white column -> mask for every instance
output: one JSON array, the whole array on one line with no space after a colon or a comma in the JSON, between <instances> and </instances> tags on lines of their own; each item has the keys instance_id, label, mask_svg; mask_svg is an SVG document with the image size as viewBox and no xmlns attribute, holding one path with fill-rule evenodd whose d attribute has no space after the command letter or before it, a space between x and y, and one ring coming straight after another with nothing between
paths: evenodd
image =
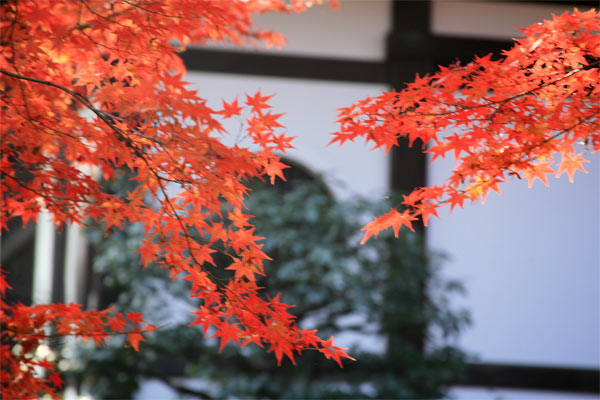
<instances>
[{"instance_id":1,"label":"white column","mask_svg":"<svg viewBox=\"0 0 600 400\"><path fill-rule=\"evenodd\" d=\"M32 304L49 304L52 300L53 278L54 267L55 225L51 218L51 214L47 213L39 213L35 235L34 261L33 276L32 299Z\"/></svg>"}]
</instances>

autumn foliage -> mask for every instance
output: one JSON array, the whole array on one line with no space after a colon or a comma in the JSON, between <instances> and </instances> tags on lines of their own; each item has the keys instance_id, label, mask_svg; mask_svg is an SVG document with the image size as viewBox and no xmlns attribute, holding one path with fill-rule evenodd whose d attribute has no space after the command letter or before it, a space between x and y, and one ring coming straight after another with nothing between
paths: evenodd
<instances>
[{"instance_id":1,"label":"autumn foliage","mask_svg":"<svg viewBox=\"0 0 600 400\"><path fill-rule=\"evenodd\" d=\"M3 398L11 399L36 398L42 393L48 393L56 397L56 390L61 388L63 383L58 371L53 371L47 378L39 377L34 368L39 367L51 370L55 365L42 357L35 357L36 349L46 340L58 337L73 336L93 341L100 346L109 335L120 334L127 335L128 342L138 351L140 341L144 340L143 334L152 332L155 328L152 324L141 325L144 321L141 314L130 311L126 314L113 313L111 309L86 311L76 304L57 304L26 306L21 304L8 306L3 300L0 304L0 316L2 320L2 343L0 349L0 357L2 361L2 376L1 385ZM6 289L10 289L3 275L0 275L0 290L3 297ZM54 328L51 332L49 326Z\"/></svg>"},{"instance_id":2,"label":"autumn foliage","mask_svg":"<svg viewBox=\"0 0 600 400\"><path fill-rule=\"evenodd\" d=\"M283 178L279 154L292 146L268 103L269 97L258 93L223 103L222 109L211 109L195 92L188 90L182 78L185 69L177 53L189 42L200 44L209 41L279 45L283 40L280 35L254 28L250 17L268 11L302 11L305 1L296 0L288 4L280 0L220 1L179 0L161 1L60 0L43 2L26 0L2 2L1 29L0 82L2 115L1 182L2 212L0 226L7 230L7 220L20 217L24 225L42 211L50 212L59 228L67 223L102 225L108 234L128 223L144 223L146 238L139 250L143 266L154 261L170 271L172 277L192 281L191 296L200 299L193 324L221 339L221 349L231 340L243 346L252 342L273 352L279 364L286 355L293 363L295 354L312 347L340 364L343 350L316 336L316 331L299 329L279 296L265 299L256 283L256 274L263 274L263 262L267 257L244 210L245 182L258 177ZM133 312L125 316L109 311L82 311L77 305L8 305L2 302L2 396L8 398L33 397L60 387L60 379L52 372L48 380L36 374L33 365L51 369L48 362L35 359L31 353L47 335L75 335L102 343L107 335L124 334L135 349L145 333L155 328ZM110 179L124 170L132 171L138 186L123 198L105 191L97 178ZM221 123L228 118L240 118L251 150L238 143L226 146L221 139L228 134ZM230 258L231 279L216 278L209 270L215 250ZM13 354L10 347L21 343L21 353Z\"/></svg>"},{"instance_id":3,"label":"autumn foliage","mask_svg":"<svg viewBox=\"0 0 600 400\"><path fill-rule=\"evenodd\" d=\"M221 340L221 350L230 340L242 346L253 343L274 352L277 362L311 348L338 362L350 357L330 340L319 339L315 331L298 328L280 297L266 298L255 282L267 257L245 210L246 182L254 178L285 179L279 155L293 146L268 103L270 97L259 92L223 102L221 109L213 109L182 81L185 69L177 53L190 43L201 44L208 41L281 45L282 36L253 27L251 16L270 11L302 11L310 1L254 0L243 1L175 0L56 0L52 1L12 0L1 4L0 82L1 132L1 228L7 229L9 219L20 218L25 225L43 211L50 213L59 227L67 223L101 225L108 233L130 223L144 223L146 238L139 249L141 264L157 263L170 271L172 277L192 282L191 296L200 300L193 323ZM437 157L453 154L458 165L444 185L417 189L404 199L405 211L393 210L366 226L365 240L383 229L408 226L419 217L425 225L441 205L462 206L465 200L478 201L510 176L546 180L546 173L573 175L585 161L579 150L580 143L595 151L600 149L598 110L600 48L598 14L574 12L526 29L524 37L498 61L484 56L465 66L455 65L418 79L403 90L363 100L340 111L340 129L332 141L341 143L361 137L388 151L402 135L427 145L426 150ZM124 334L134 349L154 327L133 311L124 315L107 310L86 312L76 305L9 305L2 301L2 397L34 397L45 392L55 395L62 382L54 371L47 378L36 373L34 365L52 371L53 365L32 355L32 351L49 336L75 335L102 344L108 335ZM105 191L98 178L109 180L125 170L131 171L138 186L123 198ZM224 145L223 121L235 117L243 123L246 142ZM215 251L228 256L231 278L224 279L211 273ZM9 287L2 277L0 284L2 295Z\"/></svg>"},{"instance_id":4,"label":"autumn foliage","mask_svg":"<svg viewBox=\"0 0 600 400\"><path fill-rule=\"evenodd\" d=\"M490 54L468 64L441 67L438 73L417 78L403 90L388 92L374 98L367 98L340 110L338 119L340 130L334 133L333 143L364 138L375 147L387 150L398 144L398 137L407 137L411 145L419 142L433 160L450 154L456 162L451 175L442 185L418 188L403 198L404 211L393 209L366 225L363 242L390 226L396 233L403 226L413 229L413 222L420 220L426 227L431 216L437 216L439 207L463 207L465 201L484 202L490 190L500 193L499 184L513 178L527 178L530 186L537 178L548 186L547 175L552 173L558 177L566 172L572 182L576 170L584 171L585 151L600 151L600 35L600 17L596 11L580 12L576 10L571 14L566 13L523 30L523 38L517 39L515 45L495 61Z\"/></svg>"}]
</instances>

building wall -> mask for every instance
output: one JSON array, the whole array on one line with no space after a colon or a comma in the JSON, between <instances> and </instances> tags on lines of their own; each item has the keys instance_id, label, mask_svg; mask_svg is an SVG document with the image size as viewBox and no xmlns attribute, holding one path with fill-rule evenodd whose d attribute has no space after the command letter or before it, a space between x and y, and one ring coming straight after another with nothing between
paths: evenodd
<instances>
[{"instance_id":1,"label":"building wall","mask_svg":"<svg viewBox=\"0 0 600 400\"><path fill-rule=\"evenodd\" d=\"M570 183L566 175L557 180L549 176L550 188L537 181L530 190L526 180L501 185L502 197L492 192L484 205L467 206L430 223L427 233L428 247L446 252L451 257L444 267L444 272L463 281L468 289L466 304L472 313L474 324L461 336L461 344L481 357L483 362L514 363L599 368L599 296L600 190L600 158L597 154L592 157L592 163L586 164L589 174L576 173L574 183ZM430 183L437 182L451 167L450 162L437 162L429 171Z\"/></svg>"},{"instance_id":2,"label":"building wall","mask_svg":"<svg viewBox=\"0 0 600 400\"><path fill-rule=\"evenodd\" d=\"M589 174L577 173L573 184L569 183L566 174L558 180L549 177L549 189L538 181L528 190L526 179L501 186L503 197L491 193L484 206L468 206L431 223L427 231L427 243L430 248L445 251L451 257L444 270L449 275L463 280L469 293L465 301L473 316L474 325L461 336L461 344L486 362L599 368L600 364L599 342L600 328L600 252L600 158L597 153L586 166ZM567 7L563 5L435 1L432 8L432 31L446 35L509 38L515 27L527 26L563 12ZM428 184L438 182L449 173L452 164L448 161L437 162L428 169Z\"/></svg>"},{"instance_id":3,"label":"building wall","mask_svg":"<svg viewBox=\"0 0 600 400\"><path fill-rule=\"evenodd\" d=\"M324 174L333 192L339 196L346 196L353 193L368 196L384 196L389 179L389 168L387 160L382 151L378 150L370 151L361 143L350 143L341 147L327 145L336 126L337 107L347 105L368 95L376 95L385 89L384 85L334 82L299 79L290 79L213 73L189 72L185 80L192 83L190 87L198 90L202 97L207 98L209 106L220 107L222 98L229 102L238 97L241 103L245 98L245 93L253 95L259 89L263 95L275 94L270 103L274 113L286 113L279 121L287 128L288 135L295 136L293 144L296 148L287 152L286 156L309 167L314 172ZM223 140L232 144L240 130L240 121L230 120L230 124L225 127L232 133Z\"/></svg>"},{"instance_id":4,"label":"building wall","mask_svg":"<svg viewBox=\"0 0 600 400\"><path fill-rule=\"evenodd\" d=\"M599 163L597 154L588 165L589 174L577 173L575 183L570 184L565 176L547 188L537 181L531 190L524 181L503 186L504 197L490 195L485 206L468 207L431 224L426 232L429 249L444 251L450 258L445 267L444 272L465 282L469 295L462 301L472 311L474 324L461 338L461 345L485 362L599 368L599 252ZM296 138L296 149L289 153L290 157L330 177L330 181L339 180L354 192L372 197L383 195L389 178L389 159L379 151L370 152L361 144L347 145L341 149L326 147L329 132L335 130L335 109L387 88L380 84L363 84L195 72L191 72L187 79L214 105L243 93L251 93L260 88L264 94L277 93L272 102L276 112L287 112L281 121ZM300 15L265 15L256 20L262 26L278 30L289 38L289 45L278 54L381 61L385 60L385 41L391 27L391 3L387 1L343 1L338 12L320 6ZM433 1L431 9L431 33L438 36L484 38L508 41L520 33L516 28L530 25L569 9L565 4L465 1ZM435 183L449 171L449 162L438 162L428 169L428 183ZM334 185L337 195L345 192ZM267 55L275 50L261 50Z\"/></svg>"},{"instance_id":5,"label":"building wall","mask_svg":"<svg viewBox=\"0 0 600 400\"><path fill-rule=\"evenodd\" d=\"M547 19L551 19L552 14L559 15L574 8L565 2L537 2L483 1L433 0L431 11L431 30L434 34L444 36L469 37L503 40L515 38L521 34L519 28L523 28Z\"/></svg>"},{"instance_id":6,"label":"building wall","mask_svg":"<svg viewBox=\"0 0 600 400\"><path fill-rule=\"evenodd\" d=\"M254 21L257 26L284 34L288 43L280 49L258 49L263 54L293 55L358 60L372 60L383 61L386 55L385 38L391 28L391 2L387 0L342 0L339 9L334 11L326 5L310 8L306 11L299 14L269 13L255 17ZM219 44L207 46L213 48L234 49L239 52L241 48ZM248 46L244 50L255 52L255 48Z\"/></svg>"}]
</instances>

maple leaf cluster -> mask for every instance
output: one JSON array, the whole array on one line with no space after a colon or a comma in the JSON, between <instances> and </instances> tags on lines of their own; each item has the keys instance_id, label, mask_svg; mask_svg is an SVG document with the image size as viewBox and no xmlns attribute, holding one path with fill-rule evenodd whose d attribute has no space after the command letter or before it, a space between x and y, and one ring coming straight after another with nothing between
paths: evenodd
<instances>
[{"instance_id":1,"label":"maple leaf cluster","mask_svg":"<svg viewBox=\"0 0 600 400\"><path fill-rule=\"evenodd\" d=\"M61 389L63 383L59 373L55 370L56 364L36 354L36 350L53 338L71 336L93 341L98 345L104 344L108 337L117 334L126 335L129 343L137 350L144 334L151 333L156 327L151 324L141 325L145 322L139 313L129 312L125 314L115 312L111 309L84 311L78 304L57 304L26 306L22 304L9 305L4 301L5 291L11 288L6 281L4 273L0 269L0 319L2 323L0 353L0 388L3 398L37 398L40 393L46 393L55 398L59 398L56 391ZM42 368L51 372L46 379L36 368Z\"/></svg>"},{"instance_id":2,"label":"maple leaf cluster","mask_svg":"<svg viewBox=\"0 0 600 400\"><path fill-rule=\"evenodd\" d=\"M332 343L318 338L313 331L299 329L278 296L266 300L260 296L255 276L263 273L263 261L268 258L243 206L248 190L244 183L254 178L284 178L279 154L292 147L268 101L262 93L247 95L245 103L223 102L222 109L211 109L195 91L188 90L182 78L185 68L177 53L188 43L201 44L208 41L277 45L283 42L281 35L253 27L251 16L268 11L303 11L312 1L251 0L247 1L174 0L162 1L136 0L57 0L45 2L22 0L1 3L0 105L2 109L0 174L1 229L7 229L9 219L20 218L25 225L43 211L49 212L59 227L67 223L103 225L108 233L130 223L144 223L146 238L139 250L142 265L154 262L169 270L173 279L180 276L193 283L191 296L201 299L194 324L201 324L206 332L212 325L223 346L231 340L239 344L269 345L280 364L284 355L294 361L294 353L312 347L341 364L340 357L350 357ZM3 306L2 321L10 340L22 342L31 351L44 325L53 323L57 334L90 337L100 345L106 332L123 333L122 316L104 311L85 312L73 305ZM3 360L10 366L3 380L31 386L32 392L43 387L33 385L33 373L26 380L18 368L33 363L3 347ZM132 171L138 186L123 198L106 191L99 182L99 177L109 180L124 169ZM253 151L237 143L229 146L221 139L228 134L221 123L228 118L240 118ZM211 254L218 250L230 258L231 279L216 278L205 266L214 264ZM143 338L141 330L128 331L128 341L135 349ZM15 392L3 386L3 396L12 397ZM141 317L128 320L136 324L142 321Z\"/></svg>"},{"instance_id":3,"label":"maple leaf cluster","mask_svg":"<svg viewBox=\"0 0 600 400\"><path fill-rule=\"evenodd\" d=\"M385 92L374 98L367 98L339 110L339 128L331 142L340 144L360 138L387 151L398 144L398 137L407 137L411 146L416 142L422 144L426 153L432 154L432 161L449 153L454 156L455 166L451 175L443 184L415 189L401 202L407 208L401 212L394 209L366 225L363 242L390 226L396 233L403 226L413 229L412 223L420 219L426 227L431 216L438 217L438 208L449 205L451 211L457 206L463 207L465 200L484 202L490 189L500 193L498 184L512 178L528 178L530 188L536 178L548 186L547 175L554 174L559 177L566 172L572 182L576 170L584 171L584 151L577 152L582 146L595 152L600 150L600 35L600 17L596 11L579 12L576 8L573 13L566 13L525 29L523 37L497 61L488 55L463 66L458 64L441 68L437 73L420 77L400 91Z\"/></svg>"}]
</instances>

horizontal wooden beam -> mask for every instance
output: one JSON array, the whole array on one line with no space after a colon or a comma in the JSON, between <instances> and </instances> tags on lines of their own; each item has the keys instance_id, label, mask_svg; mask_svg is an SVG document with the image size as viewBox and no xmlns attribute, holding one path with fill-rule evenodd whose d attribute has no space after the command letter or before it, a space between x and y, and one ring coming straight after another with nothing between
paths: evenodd
<instances>
[{"instance_id":1,"label":"horizontal wooden beam","mask_svg":"<svg viewBox=\"0 0 600 400\"><path fill-rule=\"evenodd\" d=\"M181 56L188 70L278 77L311 79L365 83L386 83L388 79L384 62L309 57L290 55L258 53L243 51L230 51L206 49L187 49Z\"/></svg>"},{"instance_id":2,"label":"horizontal wooden beam","mask_svg":"<svg viewBox=\"0 0 600 400\"><path fill-rule=\"evenodd\" d=\"M505 388L572 392L591 393L600 393L600 370L596 369L568 368L537 366L474 363L468 365L465 381L456 382L460 385L496 388Z\"/></svg>"},{"instance_id":3,"label":"horizontal wooden beam","mask_svg":"<svg viewBox=\"0 0 600 400\"><path fill-rule=\"evenodd\" d=\"M250 75L352 82L361 83L375 83L390 84L396 73L390 69L403 65L408 66L424 57L434 64L447 65L458 59L462 62L467 62L473 59L474 55L484 55L491 52L498 56L502 50L510 48L510 42L464 38L444 37L434 37L427 41L425 48L420 49L418 56L405 47L402 38L391 35L388 45L393 52L393 59L400 62L392 63L389 57L386 61L368 61L263 53L195 48L186 50L181 56L188 70Z\"/></svg>"}]
</instances>

